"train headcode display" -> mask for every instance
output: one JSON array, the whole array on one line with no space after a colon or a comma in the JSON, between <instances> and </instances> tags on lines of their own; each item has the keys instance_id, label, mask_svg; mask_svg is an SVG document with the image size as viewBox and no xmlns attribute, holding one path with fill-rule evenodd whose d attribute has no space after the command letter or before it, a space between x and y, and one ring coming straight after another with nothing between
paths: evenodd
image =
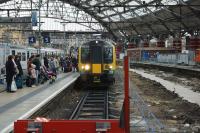
<instances>
[{"instance_id":1,"label":"train headcode display","mask_svg":"<svg viewBox=\"0 0 200 133\"><path fill-rule=\"evenodd\" d=\"M29 37L28 40L29 40L29 44L37 43L36 42L36 38L34 37Z\"/></svg>"},{"instance_id":2,"label":"train headcode display","mask_svg":"<svg viewBox=\"0 0 200 133\"><path fill-rule=\"evenodd\" d=\"M50 43L50 37L48 36L44 36L43 38L43 42L46 43Z\"/></svg>"}]
</instances>

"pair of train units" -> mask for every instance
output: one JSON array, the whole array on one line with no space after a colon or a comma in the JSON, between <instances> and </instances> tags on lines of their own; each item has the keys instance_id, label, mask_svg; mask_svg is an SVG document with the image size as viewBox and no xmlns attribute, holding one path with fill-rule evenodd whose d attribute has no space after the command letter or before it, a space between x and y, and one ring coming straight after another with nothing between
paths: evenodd
<instances>
[{"instance_id":1,"label":"pair of train units","mask_svg":"<svg viewBox=\"0 0 200 133\"><path fill-rule=\"evenodd\" d=\"M78 68L80 73L80 77L82 81L93 84L107 84L112 83L115 81L114 74L116 67L116 53L114 44L110 42L105 41L101 40L94 40L86 43L85 43L79 47L78 54ZM27 59L33 54L34 54L38 53L37 49L33 48L28 48L12 46L8 46L4 45L6 46L0 48L1 51L2 49L2 53L6 53L4 55L8 54L16 55L16 54L21 56L21 62L24 70L26 67ZM42 56L46 55L47 53L51 55L64 55L64 54L63 50L54 49L46 48L42 48L41 51ZM1 61L1 65L5 64L5 62L6 56L1 55L3 60Z\"/></svg>"}]
</instances>

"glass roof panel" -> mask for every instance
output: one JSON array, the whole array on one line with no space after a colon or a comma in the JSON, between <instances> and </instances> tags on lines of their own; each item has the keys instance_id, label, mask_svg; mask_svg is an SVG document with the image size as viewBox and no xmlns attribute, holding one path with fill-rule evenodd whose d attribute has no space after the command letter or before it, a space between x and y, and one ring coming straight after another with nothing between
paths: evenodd
<instances>
[{"instance_id":1,"label":"glass roof panel","mask_svg":"<svg viewBox=\"0 0 200 133\"><path fill-rule=\"evenodd\" d=\"M91 6L93 6L97 4L98 2L96 0L92 0L89 2Z\"/></svg>"},{"instance_id":2,"label":"glass roof panel","mask_svg":"<svg viewBox=\"0 0 200 133\"><path fill-rule=\"evenodd\" d=\"M117 21L118 21L122 18L118 15L114 15L116 16L112 16L111 19L116 22Z\"/></svg>"},{"instance_id":3,"label":"glass roof panel","mask_svg":"<svg viewBox=\"0 0 200 133\"><path fill-rule=\"evenodd\" d=\"M127 12L127 13L122 14L123 17L127 19L133 18L134 16L131 12Z\"/></svg>"},{"instance_id":4,"label":"glass roof panel","mask_svg":"<svg viewBox=\"0 0 200 133\"><path fill-rule=\"evenodd\" d=\"M112 10L107 10L102 13L108 15L116 14L116 12Z\"/></svg>"},{"instance_id":5,"label":"glass roof panel","mask_svg":"<svg viewBox=\"0 0 200 133\"><path fill-rule=\"evenodd\" d=\"M138 5L140 4L134 1L131 1L127 4L130 5Z\"/></svg>"},{"instance_id":6,"label":"glass roof panel","mask_svg":"<svg viewBox=\"0 0 200 133\"><path fill-rule=\"evenodd\" d=\"M57 28L57 30L62 30L63 25L58 26L57 22L55 22L55 20L60 19L63 21L67 21L67 22L71 21L71 23L74 21L73 26L69 26L70 29L65 28L67 29L65 30L69 30L75 29L71 27L76 27L76 31L79 30L85 31L84 30L89 28L91 30L99 30L101 31L106 29L102 28L101 24L97 23L97 21L89 15L82 11L70 5L57 0L42 0L41 12L42 22L46 24L41 24L43 25L47 25L51 28L45 27L47 26L42 26L43 30L56 30L55 25ZM3 17L8 17L8 10L10 10L9 13L9 17L31 17L32 11L29 9L31 9L31 5L30 0L12 0L5 3L1 4L0 3L0 8L6 10L4 11L0 11L0 18ZM38 0L31 0L33 1L32 5L32 9L36 11L38 17L39 11L38 13L39 5ZM80 27L80 25L79 24L75 24L75 22L82 22ZM47 24L51 22L53 26L49 24ZM94 23L89 23L91 22L96 22ZM51 18L52 19L47 19L47 18ZM72 25L70 24L68 23L68 25ZM86 26L86 28L82 27ZM92 1L95 2L95 0ZM37 27L34 28L37 29Z\"/></svg>"},{"instance_id":7,"label":"glass roof panel","mask_svg":"<svg viewBox=\"0 0 200 133\"><path fill-rule=\"evenodd\" d=\"M118 12L123 12L124 10L124 8L122 7L115 7L114 10Z\"/></svg>"}]
</instances>

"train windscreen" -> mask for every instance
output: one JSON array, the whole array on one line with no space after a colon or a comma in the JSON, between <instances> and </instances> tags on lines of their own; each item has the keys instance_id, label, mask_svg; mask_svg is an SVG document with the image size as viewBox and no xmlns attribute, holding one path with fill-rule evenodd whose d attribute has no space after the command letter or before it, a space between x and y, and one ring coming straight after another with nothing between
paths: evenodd
<instances>
[{"instance_id":1,"label":"train windscreen","mask_svg":"<svg viewBox=\"0 0 200 133\"><path fill-rule=\"evenodd\" d=\"M111 47L105 47L104 50L104 63L112 63L113 61L113 48Z\"/></svg>"},{"instance_id":2,"label":"train windscreen","mask_svg":"<svg viewBox=\"0 0 200 133\"><path fill-rule=\"evenodd\" d=\"M81 50L81 62L84 63L89 63L90 61L90 52L89 47L82 47Z\"/></svg>"},{"instance_id":3,"label":"train windscreen","mask_svg":"<svg viewBox=\"0 0 200 133\"><path fill-rule=\"evenodd\" d=\"M102 52L101 48L102 50L101 46L91 46L91 48L92 54L91 52L92 59L92 63L95 64L101 64L102 62Z\"/></svg>"}]
</instances>

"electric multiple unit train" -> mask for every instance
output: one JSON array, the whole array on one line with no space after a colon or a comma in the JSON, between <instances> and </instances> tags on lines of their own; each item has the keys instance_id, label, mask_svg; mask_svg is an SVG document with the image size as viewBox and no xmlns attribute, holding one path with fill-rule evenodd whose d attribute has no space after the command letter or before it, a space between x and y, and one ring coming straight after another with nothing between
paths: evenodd
<instances>
[{"instance_id":1,"label":"electric multiple unit train","mask_svg":"<svg viewBox=\"0 0 200 133\"><path fill-rule=\"evenodd\" d=\"M90 84L95 84L112 83L116 80L114 78L114 74L116 67L116 58L115 47L112 43L101 40L94 40L86 43L79 47L78 60L78 65L80 73L81 77L80 75L82 81L85 81Z\"/></svg>"}]
</instances>

